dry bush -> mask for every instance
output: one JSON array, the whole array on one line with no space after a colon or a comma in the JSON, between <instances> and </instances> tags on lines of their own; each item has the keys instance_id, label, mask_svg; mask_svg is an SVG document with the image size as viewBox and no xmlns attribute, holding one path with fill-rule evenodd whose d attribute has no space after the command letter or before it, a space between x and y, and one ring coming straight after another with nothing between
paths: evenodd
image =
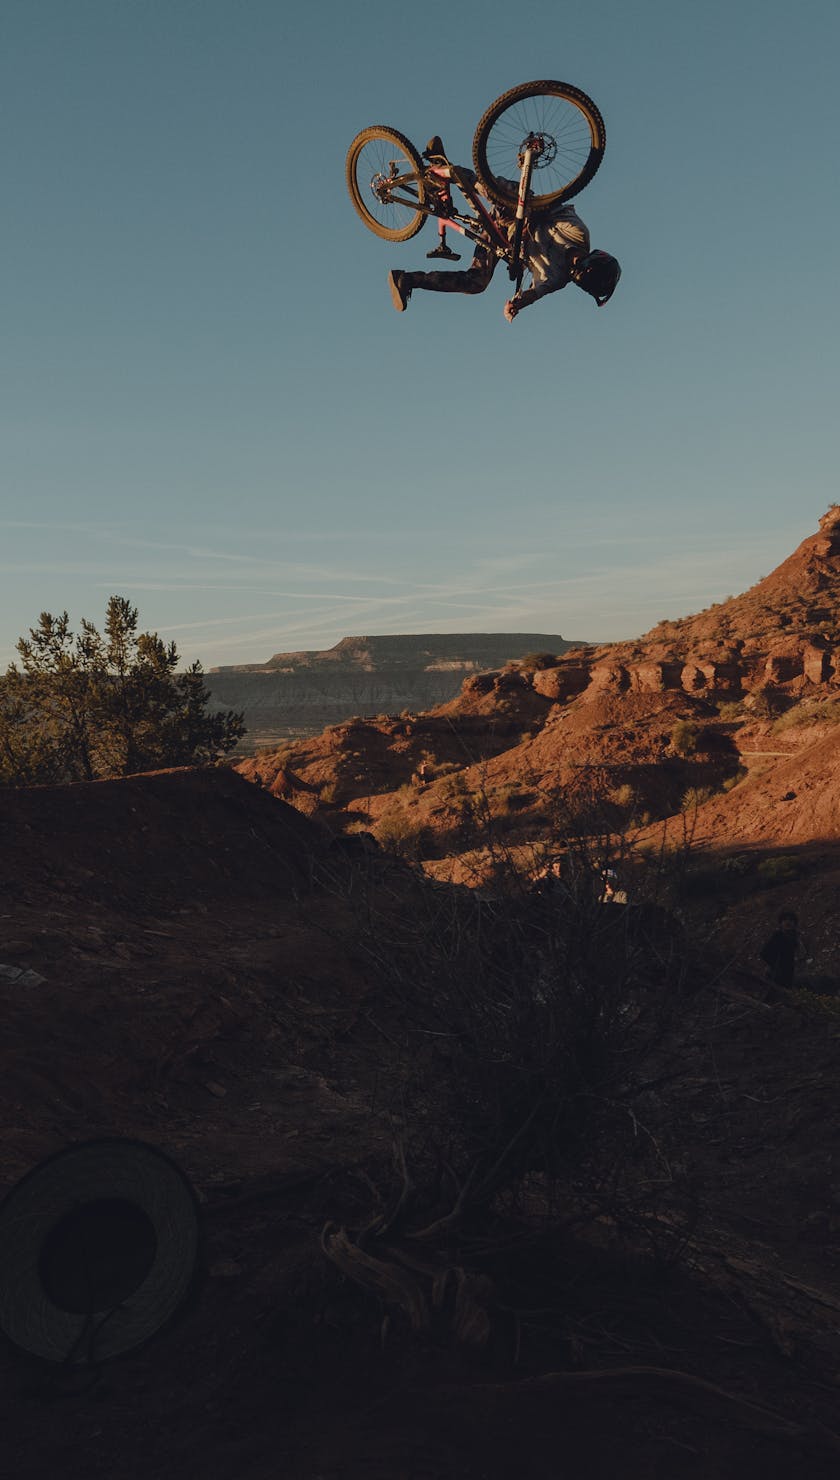
<instances>
[{"instance_id":1,"label":"dry bush","mask_svg":"<svg viewBox=\"0 0 840 1480\"><path fill-rule=\"evenodd\" d=\"M815 703L801 703L774 721L772 729L775 734L790 728L801 727L816 723L840 724L840 699L829 699Z\"/></svg>"},{"instance_id":2,"label":"dry bush","mask_svg":"<svg viewBox=\"0 0 840 1480\"><path fill-rule=\"evenodd\" d=\"M681 802L681 811L688 812L695 810L713 798L716 794L715 788L710 786L702 786L698 787L692 786L687 789L683 795Z\"/></svg>"},{"instance_id":3,"label":"dry bush","mask_svg":"<svg viewBox=\"0 0 840 1480\"><path fill-rule=\"evenodd\" d=\"M380 979L394 1061L379 1090L394 1117L402 1186L383 1196L372 1226L378 1236L398 1225L401 1233L423 1241L470 1238L500 1218L568 1222L605 1217L644 1221L663 1188L677 1185L660 1140L645 1128L644 1099L663 1070L662 1047L681 998L684 970L682 927L656 899L655 862L633 905L602 904L604 868L624 865L630 843L605 831L591 806L585 819L580 786L574 795L555 799L557 817L563 821L561 869L538 883L512 858L487 817L475 823L492 866L492 884L476 889L413 881L410 905L395 916L378 902L377 883L355 915L361 924L359 944Z\"/></svg>"},{"instance_id":4,"label":"dry bush","mask_svg":"<svg viewBox=\"0 0 840 1480\"><path fill-rule=\"evenodd\" d=\"M397 805L383 815L373 829L374 835L381 846L391 851L400 858L415 859L421 855L426 830L421 822L411 817L403 807Z\"/></svg>"},{"instance_id":5,"label":"dry bush","mask_svg":"<svg viewBox=\"0 0 840 1480\"><path fill-rule=\"evenodd\" d=\"M670 740L671 746L677 755L685 758L692 756L698 751L702 730L698 724L687 720L680 720L674 726L671 732Z\"/></svg>"}]
</instances>

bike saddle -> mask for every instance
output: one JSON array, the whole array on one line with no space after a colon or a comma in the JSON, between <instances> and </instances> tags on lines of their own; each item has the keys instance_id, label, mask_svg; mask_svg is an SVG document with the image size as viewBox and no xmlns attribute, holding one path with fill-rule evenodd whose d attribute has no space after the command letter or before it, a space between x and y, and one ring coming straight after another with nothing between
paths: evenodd
<instances>
[{"instance_id":1,"label":"bike saddle","mask_svg":"<svg viewBox=\"0 0 840 1480\"><path fill-rule=\"evenodd\" d=\"M446 161L446 155L444 146L440 137L435 134L428 142L425 148L422 152L424 158L430 161L434 159L439 159Z\"/></svg>"},{"instance_id":2,"label":"bike saddle","mask_svg":"<svg viewBox=\"0 0 840 1480\"><path fill-rule=\"evenodd\" d=\"M435 258L443 258L449 260L456 261L460 260L461 254L454 251L445 244L442 244L435 249L427 252L426 257L430 259Z\"/></svg>"}]
</instances>

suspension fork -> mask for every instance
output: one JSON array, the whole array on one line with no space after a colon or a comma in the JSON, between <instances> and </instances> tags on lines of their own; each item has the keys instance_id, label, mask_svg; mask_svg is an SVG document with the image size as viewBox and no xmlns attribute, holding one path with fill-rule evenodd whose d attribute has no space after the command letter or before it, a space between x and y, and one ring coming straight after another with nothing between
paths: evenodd
<instances>
[{"instance_id":1,"label":"suspension fork","mask_svg":"<svg viewBox=\"0 0 840 1480\"><path fill-rule=\"evenodd\" d=\"M535 151L530 137L525 143L522 161L513 240L509 273L510 278L515 281L516 287L515 292L519 292L524 272L524 264L520 259L520 255L527 199L529 193L535 155Z\"/></svg>"}]
</instances>

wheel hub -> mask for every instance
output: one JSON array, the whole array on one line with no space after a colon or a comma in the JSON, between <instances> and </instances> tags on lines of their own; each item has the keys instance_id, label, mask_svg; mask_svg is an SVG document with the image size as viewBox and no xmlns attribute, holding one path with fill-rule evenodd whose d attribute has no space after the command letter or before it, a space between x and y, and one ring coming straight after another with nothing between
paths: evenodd
<instances>
[{"instance_id":1,"label":"wheel hub","mask_svg":"<svg viewBox=\"0 0 840 1480\"><path fill-rule=\"evenodd\" d=\"M372 178L370 182L370 188L371 192L380 203L388 203L390 199L390 193L392 176L386 176L380 173L376 173Z\"/></svg>"},{"instance_id":2,"label":"wheel hub","mask_svg":"<svg viewBox=\"0 0 840 1480\"><path fill-rule=\"evenodd\" d=\"M532 164L534 169L542 169L552 164L557 155L558 149L557 140L552 136L540 131L540 133L530 133L522 142L518 155L518 162L521 169L523 163L526 150L530 149L532 154Z\"/></svg>"}]
</instances>

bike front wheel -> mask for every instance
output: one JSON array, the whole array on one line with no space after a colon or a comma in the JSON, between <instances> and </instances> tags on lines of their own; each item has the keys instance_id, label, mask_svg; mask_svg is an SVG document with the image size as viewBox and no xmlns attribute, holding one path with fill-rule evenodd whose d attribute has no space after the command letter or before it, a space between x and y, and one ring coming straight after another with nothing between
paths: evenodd
<instances>
[{"instance_id":1,"label":"bike front wheel","mask_svg":"<svg viewBox=\"0 0 840 1480\"><path fill-rule=\"evenodd\" d=\"M536 81L515 87L493 102L479 122L473 141L473 165L492 201L505 208L516 204L522 157L526 140L536 140L530 209L536 212L574 197L590 182L601 164L606 140L605 123L595 103L577 87L558 81Z\"/></svg>"},{"instance_id":2,"label":"bike front wheel","mask_svg":"<svg viewBox=\"0 0 840 1480\"><path fill-rule=\"evenodd\" d=\"M358 134L349 148L346 161L346 182L355 210L369 230L382 239L394 242L408 241L421 230L427 215L421 208L425 203L424 164L418 152L408 139L396 130L382 126L372 126Z\"/></svg>"}]
</instances>

